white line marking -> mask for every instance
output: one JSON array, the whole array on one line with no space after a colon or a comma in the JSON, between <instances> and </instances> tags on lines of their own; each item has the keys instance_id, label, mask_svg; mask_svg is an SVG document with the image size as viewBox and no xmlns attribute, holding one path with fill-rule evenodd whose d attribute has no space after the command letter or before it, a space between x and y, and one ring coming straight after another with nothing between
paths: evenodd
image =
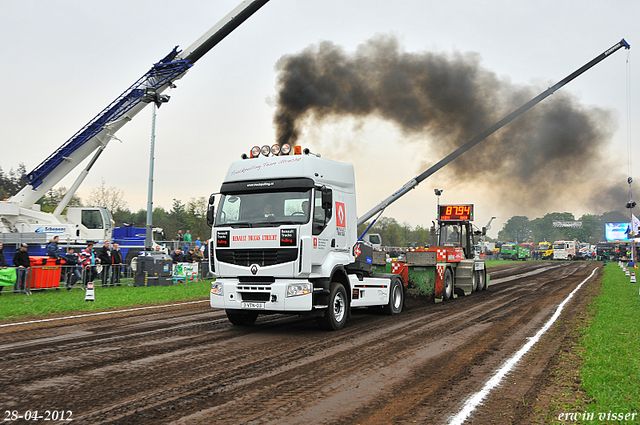
<instances>
[{"instance_id":1,"label":"white line marking","mask_svg":"<svg viewBox=\"0 0 640 425\"><path fill-rule=\"evenodd\" d=\"M0 328L30 324L47 322L54 321L71 319L95 316L104 315L115 314L119 313L136 311L149 309L164 308L176 306L188 305L192 304L208 302L211 300L201 300L197 301L175 304L152 306L121 310L101 312L81 315L69 316L57 318L45 319L25 322L13 323L6 324L0 325Z\"/></svg>"},{"instance_id":2,"label":"white line marking","mask_svg":"<svg viewBox=\"0 0 640 425\"><path fill-rule=\"evenodd\" d=\"M567 303L581 287L585 283L594 275L598 268L595 268L589 277L580 283L557 308L554 314L544 326L517 352L509 359L502 366L487 382L481 390L469 398L460 412L450 419L449 425L462 425L479 404L484 400L492 389L499 385L502 379L535 344L546 331L550 328L560 315L562 310Z\"/></svg>"}]
</instances>

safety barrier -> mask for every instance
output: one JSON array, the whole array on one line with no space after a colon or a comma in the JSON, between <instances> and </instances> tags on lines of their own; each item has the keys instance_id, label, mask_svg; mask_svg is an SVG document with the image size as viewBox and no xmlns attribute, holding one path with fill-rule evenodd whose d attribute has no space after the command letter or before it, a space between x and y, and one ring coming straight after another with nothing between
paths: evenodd
<instances>
[{"instance_id":1,"label":"safety barrier","mask_svg":"<svg viewBox=\"0 0 640 425\"><path fill-rule=\"evenodd\" d=\"M130 266L124 265L120 266L114 265L107 267L99 265L86 269L80 266L67 265L60 261L46 257L31 257L31 267L22 272L17 268L0 269L0 285L2 293L16 293L49 290L74 289L85 289L88 282L93 282L95 287L125 286L134 286L135 270ZM197 273L187 272L194 269L190 263L179 263L173 267L179 274L173 276L173 283L182 283L197 282L209 278L207 262L201 262L197 268ZM18 277L25 272L23 289L19 286Z\"/></svg>"}]
</instances>

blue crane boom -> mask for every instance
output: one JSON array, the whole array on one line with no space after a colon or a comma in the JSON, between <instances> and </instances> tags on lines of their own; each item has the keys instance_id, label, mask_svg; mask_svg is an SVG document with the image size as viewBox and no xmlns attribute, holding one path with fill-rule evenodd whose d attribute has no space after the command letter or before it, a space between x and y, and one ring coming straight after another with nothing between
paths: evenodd
<instances>
[{"instance_id":1,"label":"blue crane boom","mask_svg":"<svg viewBox=\"0 0 640 425\"><path fill-rule=\"evenodd\" d=\"M203 56L270 0L246 0L241 3L188 48L180 52L177 46L139 79L33 170L25 175L29 184L9 200L19 203L21 207L28 208L47 192L97 149L102 148L114 137L115 132L146 106L149 100L144 97L148 89L158 94L170 87L179 79ZM96 161L98 152L88 168Z\"/></svg>"}]
</instances>

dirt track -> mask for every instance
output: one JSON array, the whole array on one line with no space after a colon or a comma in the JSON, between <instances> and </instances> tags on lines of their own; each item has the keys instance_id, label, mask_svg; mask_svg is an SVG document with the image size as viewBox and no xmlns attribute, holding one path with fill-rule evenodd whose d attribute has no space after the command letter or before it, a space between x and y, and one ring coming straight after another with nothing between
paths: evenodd
<instances>
[{"instance_id":1,"label":"dirt track","mask_svg":"<svg viewBox=\"0 0 640 425\"><path fill-rule=\"evenodd\" d=\"M459 411L467 396L479 390L494 371L544 325L559 303L600 264L583 262L565 263L525 262L491 269L491 285L487 291L437 304L408 299L406 311L396 316L383 316L368 311L354 312L346 327L338 332L321 331L313 320L284 316L264 316L252 327L235 327L228 322L223 311L212 311L206 303L174 308L0 328L0 400L4 419L7 411L62 410L73 412L73 423L99 424L104 423L133 424L171 423L182 424L315 424L326 423L356 424L440 424ZM471 417L468 423L530 423L533 407L525 401L534 399L548 373L548 368L567 330L557 325L524 357L514 372ZM559 322L567 320L589 302L587 288L598 280L597 274L572 298Z\"/></svg>"}]
</instances>

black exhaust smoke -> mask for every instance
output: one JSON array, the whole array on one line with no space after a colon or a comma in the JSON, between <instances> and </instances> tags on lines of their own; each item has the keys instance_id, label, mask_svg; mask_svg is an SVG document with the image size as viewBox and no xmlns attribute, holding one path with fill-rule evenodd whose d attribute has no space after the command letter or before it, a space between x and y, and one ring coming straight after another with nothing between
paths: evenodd
<instances>
[{"instance_id":1,"label":"black exhaust smoke","mask_svg":"<svg viewBox=\"0 0 640 425\"><path fill-rule=\"evenodd\" d=\"M352 54L327 41L311 46L298 54L283 56L277 64L278 76L277 110L274 118L277 142L295 144L303 131L302 124L343 116L360 118L375 116L393 122L411 141L422 135L438 158L424 158L421 172L547 88L516 85L481 66L479 55L472 53L406 53L395 37L377 36L361 45ZM581 104L567 92L559 91L491 136L445 168L445 175L456 175L456 182L491 187L493 195L510 204L522 207L543 207L547 200L562 199L566 208L573 210L569 202L579 202L589 210L618 209L618 204L627 200L623 183L627 178L620 173L615 185L608 184L614 172L604 152L616 127L609 111Z\"/></svg>"}]
</instances>

